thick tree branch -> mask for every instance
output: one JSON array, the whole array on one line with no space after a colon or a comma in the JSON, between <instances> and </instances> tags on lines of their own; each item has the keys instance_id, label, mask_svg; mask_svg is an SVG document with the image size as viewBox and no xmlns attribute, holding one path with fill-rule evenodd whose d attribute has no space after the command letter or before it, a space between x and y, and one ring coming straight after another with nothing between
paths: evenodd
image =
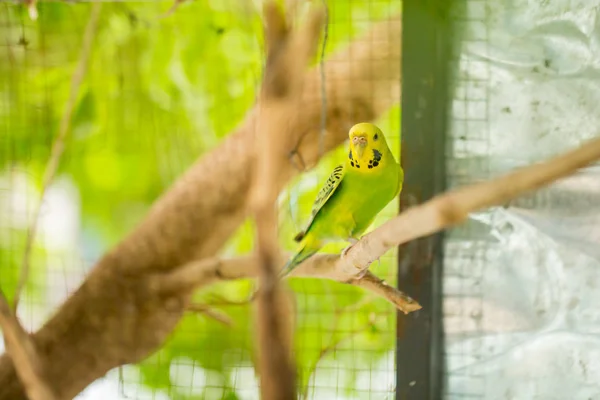
<instances>
[{"instance_id":1,"label":"thick tree branch","mask_svg":"<svg viewBox=\"0 0 600 400\"><path fill-rule=\"evenodd\" d=\"M54 400L55 397L42 377L43 376L38 357L33 344L29 336L20 324L17 318L12 312L5 296L0 288L0 327L3 334L6 347L13 361L17 371L18 376L30 400Z\"/></svg>"},{"instance_id":2,"label":"thick tree branch","mask_svg":"<svg viewBox=\"0 0 600 400\"><path fill-rule=\"evenodd\" d=\"M117 366L140 361L157 349L174 329L189 304L191 290L166 295L150 284L157 273L172 271L194 260L213 256L248 216L248 195L256 157L254 151L257 108L249 111L245 121L214 150L206 154L185 173L154 205L142 223L118 245L99 260L83 283L32 338L49 384L58 398L72 398L93 381ZM399 102L401 51L398 41L401 31L400 17L396 16L374 25L373 29L325 62L327 81L327 126L323 142L325 150L329 150L345 140L348 129L357 121L372 120ZM314 166L320 157L318 150L321 116L320 78L318 69L312 69L305 77L301 96L302 106L295 111L296 118L290 121L288 128L298 139L295 145L295 158L301 160L303 168ZM5 355L0 358L0 400L25 400L26 396L10 358ZM278 190L298 171L291 161L284 165L276 183Z\"/></svg>"}]
</instances>

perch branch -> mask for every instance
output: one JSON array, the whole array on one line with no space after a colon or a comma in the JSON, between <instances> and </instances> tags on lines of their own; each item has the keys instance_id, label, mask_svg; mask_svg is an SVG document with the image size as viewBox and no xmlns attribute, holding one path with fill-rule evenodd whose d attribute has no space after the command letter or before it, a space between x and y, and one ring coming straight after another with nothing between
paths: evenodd
<instances>
[{"instance_id":1,"label":"perch branch","mask_svg":"<svg viewBox=\"0 0 600 400\"><path fill-rule=\"evenodd\" d=\"M39 361L33 344L29 336L20 324L17 318L11 310L7 300L2 290L0 288L0 327L3 333L6 348L12 359L16 368L18 376L24 387L26 393L30 400L54 400L55 396L43 380Z\"/></svg>"},{"instance_id":2,"label":"perch branch","mask_svg":"<svg viewBox=\"0 0 600 400\"><path fill-rule=\"evenodd\" d=\"M301 29L293 30L286 20L282 10L273 2L266 2L265 7L265 38L268 52L264 77L260 95L257 121L255 154L261 154L256 159L255 174L250 196L257 232L257 253L260 267L257 303L256 328L258 332L258 369L260 374L262 398L267 400L296 398L296 369L292 354L292 315L290 311L292 307L291 293L281 286L277 279L279 248L277 234L276 202L279 191L280 174L287 162L287 156L293 149L294 140L290 122L298 107L308 61L316 49L323 17L319 9L313 8L307 24Z\"/></svg>"},{"instance_id":3,"label":"perch branch","mask_svg":"<svg viewBox=\"0 0 600 400\"><path fill-rule=\"evenodd\" d=\"M57 135L52 145L51 154L46 166L43 178L39 202L35 208L30 227L27 232L25 247L21 271L14 296L13 305L13 310L17 310L22 292L28 280L30 268L32 247L34 242L38 227L41 209L46 193L56 174L65 146L65 142L69 132L73 113L79 91L80 86L84 78L97 26L102 5L101 2L95 2L92 6L91 14L85 29L78 64L71 79L70 92L60 123ZM30 10L35 8L35 1L30 1Z\"/></svg>"},{"instance_id":4,"label":"perch branch","mask_svg":"<svg viewBox=\"0 0 600 400\"><path fill-rule=\"evenodd\" d=\"M217 282L241 279L256 278L259 273L259 263L256 257L251 256L227 259L212 258L193 262L167 274L159 274L154 277L151 284L157 290L167 293L173 293L183 291L191 291ZM308 259L298 266L289 276L294 277L319 278L332 280L360 287L376 295L385 299L405 314L421 309L421 305L404 293L389 285L383 280L368 271L361 279L343 271L334 269L338 264L339 256L331 254L319 254ZM279 257L277 265L282 266L284 259Z\"/></svg>"}]
</instances>

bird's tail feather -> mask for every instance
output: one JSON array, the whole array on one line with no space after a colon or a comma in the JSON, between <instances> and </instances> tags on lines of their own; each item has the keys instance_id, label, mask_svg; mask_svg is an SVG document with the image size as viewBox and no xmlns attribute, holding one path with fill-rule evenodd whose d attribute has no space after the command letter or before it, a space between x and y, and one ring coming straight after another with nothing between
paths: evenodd
<instances>
[{"instance_id":1,"label":"bird's tail feather","mask_svg":"<svg viewBox=\"0 0 600 400\"><path fill-rule=\"evenodd\" d=\"M311 256L317 252L317 249L310 247L305 245L301 250L296 253L286 264L281 271L278 277L282 278L289 274L293 270L301 263Z\"/></svg>"}]
</instances>

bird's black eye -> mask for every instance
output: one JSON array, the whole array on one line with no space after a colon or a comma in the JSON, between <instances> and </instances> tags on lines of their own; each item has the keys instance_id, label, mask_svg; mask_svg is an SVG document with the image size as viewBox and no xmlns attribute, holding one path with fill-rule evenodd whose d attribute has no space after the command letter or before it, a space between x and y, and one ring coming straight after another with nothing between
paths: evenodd
<instances>
[{"instance_id":1,"label":"bird's black eye","mask_svg":"<svg viewBox=\"0 0 600 400\"><path fill-rule=\"evenodd\" d=\"M375 140L379 139L378 138L378 134L376 132L373 138Z\"/></svg>"}]
</instances>

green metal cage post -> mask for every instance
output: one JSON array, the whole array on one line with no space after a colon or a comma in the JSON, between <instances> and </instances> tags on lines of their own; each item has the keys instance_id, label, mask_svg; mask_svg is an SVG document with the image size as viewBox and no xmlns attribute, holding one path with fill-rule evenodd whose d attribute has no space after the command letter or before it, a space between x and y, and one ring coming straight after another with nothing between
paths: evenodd
<instances>
[{"instance_id":1,"label":"green metal cage post","mask_svg":"<svg viewBox=\"0 0 600 400\"><path fill-rule=\"evenodd\" d=\"M402 42L402 162L405 172L405 180L400 202L401 210L423 203L444 190L446 177L445 152L446 118L451 35L448 11L452 5L450 0L426 0L422 1L406 0L404 4L402 20L403 27ZM443 397L444 364L443 319L442 302L443 234L439 233L400 246L398 260L398 287L419 301L423 309L408 315L398 314L396 358L397 368L396 400L437 400Z\"/></svg>"}]
</instances>

